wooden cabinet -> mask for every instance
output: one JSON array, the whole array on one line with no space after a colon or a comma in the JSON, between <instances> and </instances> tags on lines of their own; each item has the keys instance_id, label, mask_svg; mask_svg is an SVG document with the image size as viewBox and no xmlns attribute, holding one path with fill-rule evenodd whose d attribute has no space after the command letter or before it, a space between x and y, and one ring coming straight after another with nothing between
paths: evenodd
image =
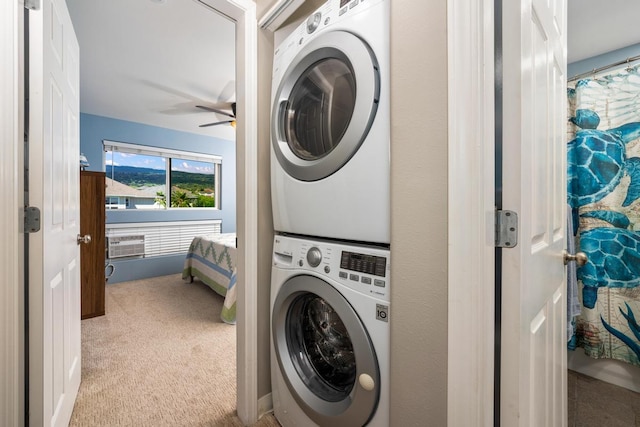
<instances>
[{"instance_id":1,"label":"wooden cabinet","mask_svg":"<svg viewBox=\"0 0 640 427\"><path fill-rule=\"evenodd\" d=\"M87 244L80 244L81 264L81 318L85 319L105 314L105 176L105 172L80 171L80 235L91 235L91 242Z\"/></svg>"}]
</instances>

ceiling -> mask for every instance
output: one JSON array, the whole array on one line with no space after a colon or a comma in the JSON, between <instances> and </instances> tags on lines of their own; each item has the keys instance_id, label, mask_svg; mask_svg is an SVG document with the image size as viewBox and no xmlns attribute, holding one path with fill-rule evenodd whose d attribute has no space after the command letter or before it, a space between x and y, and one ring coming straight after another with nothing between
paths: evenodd
<instances>
[{"instance_id":1,"label":"ceiling","mask_svg":"<svg viewBox=\"0 0 640 427\"><path fill-rule=\"evenodd\" d=\"M609 0L605 1L599 0L568 0L568 63L572 63L618 49L640 43L640 33L638 19L640 15L640 1L634 0Z\"/></svg>"},{"instance_id":2,"label":"ceiling","mask_svg":"<svg viewBox=\"0 0 640 427\"><path fill-rule=\"evenodd\" d=\"M226 107L229 101L235 101L235 29L233 23L195 0L66 0L80 44L81 65L81 112L136 122L231 140L235 140L235 130L228 125L199 128L200 124L224 120L225 116L199 109L195 105ZM640 14L640 1L629 0L595 0L568 0L568 63L574 62L620 48L640 43L640 32L637 27Z\"/></svg>"},{"instance_id":3,"label":"ceiling","mask_svg":"<svg viewBox=\"0 0 640 427\"><path fill-rule=\"evenodd\" d=\"M235 24L202 4L194 0L66 0L80 46L80 108L81 112L221 138L235 141L235 130L228 124L202 128L198 125L229 119L228 117L199 109L196 105L228 109L230 101L235 101Z\"/></svg>"}]
</instances>

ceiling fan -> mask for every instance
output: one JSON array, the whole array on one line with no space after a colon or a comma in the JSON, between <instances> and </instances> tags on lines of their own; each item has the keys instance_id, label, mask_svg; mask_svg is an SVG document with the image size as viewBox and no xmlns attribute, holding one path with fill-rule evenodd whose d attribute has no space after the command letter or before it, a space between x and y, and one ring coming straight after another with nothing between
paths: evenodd
<instances>
[{"instance_id":1,"label":"ceiling fan","mask_svg":"<svg viewBox=\"0 0 640 427\"><path fill-rule=\"evenodd\" d=\"M215 108L200 105L196 105L196 107L201 109L219 114L230 117L232 120L226 120L199 125L199 127L207 127L214 126L222 124L229 124L235 128L236 126L236 102L231 102L230 106L232 113Z\"/></svg>"}]
</instances>

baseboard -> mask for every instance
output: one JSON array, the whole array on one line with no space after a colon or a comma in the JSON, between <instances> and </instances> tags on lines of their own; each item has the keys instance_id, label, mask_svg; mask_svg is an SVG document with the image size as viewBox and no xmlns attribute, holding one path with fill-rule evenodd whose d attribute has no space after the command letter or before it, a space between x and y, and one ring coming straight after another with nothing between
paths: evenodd
<instances>
[{"instance_id":1,"label":"baseboard","mask_svg":"<svg viewBox=\"0 0 640 427\"><path fill-rule=\"evenodd\" d=\"M587 356L583 353L581 349L568 352L568 368L572 370L608 383L616 385L630 390L636 392L640 392L640 368L626 363L611 359L594 359Z\"/></svg>"},{"instance_id":2,"label":"baseboard","mask_svg":"<svg viewBox=\"0 0 640 427\"><path fill-rule=\"evenodd\" d=\"M268 394L261 397L258 401L258 418L261 418L262 416L272 412L273 410L273 406L272 393L268 393Z\"/></svg>"}]
</instances>

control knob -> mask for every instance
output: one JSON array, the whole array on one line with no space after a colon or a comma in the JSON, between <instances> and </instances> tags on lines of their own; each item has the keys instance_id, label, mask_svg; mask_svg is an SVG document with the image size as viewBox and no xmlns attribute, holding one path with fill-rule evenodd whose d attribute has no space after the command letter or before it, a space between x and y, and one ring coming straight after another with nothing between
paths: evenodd
<instances>
[{"instance_id":1,"label":"control knob","mask_svg":"<svg viewBox=\"0 0 640 427\"><path fill-rule=\"evenodd\" d=\"M321 263L322 259L322 253L319 248L315 247L312 247L307 253L306 259L310 266L315 267L316 267Z\"/></svg>"},{"instance_id":2,"label":"control knob","mask_svg":"<svg viewBox=\"0 0 640 427\"><path fill-rule=\"evenodd\" d=\"M312 34L318 27L321 21L322 16L321 12L316 12L315 14L309 17L306 23L306 27L307 31L308 34Z\"/></svg>"}]
</instances>

